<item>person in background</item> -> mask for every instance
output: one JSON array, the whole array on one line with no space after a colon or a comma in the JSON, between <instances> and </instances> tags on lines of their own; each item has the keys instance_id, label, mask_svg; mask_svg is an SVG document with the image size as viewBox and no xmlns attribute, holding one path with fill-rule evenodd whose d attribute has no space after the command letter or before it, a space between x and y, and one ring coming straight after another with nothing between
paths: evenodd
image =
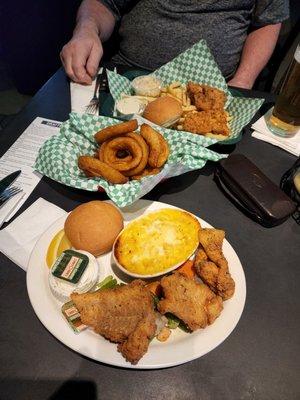
<instances>
[{"instance_id":1,"label":"person in background","mask_svg":"<svg viewBox=\"0 0 300 400\"><path fill-rule=\"evenodd\" d=\"M119 30L120 46L118 54L113 58L113 62L148 70L154 70L169 61L201 39L205 39L221 70L229 85L248 89L252 88L255 80L270 58L275 47L281 27L281 22L289 17L288 1L280 0L209 0L205 1L193 0L84 0L78 10L77 23L72 39L61 50L61 59L67 74L73 81L84 84L90 84L97 71L103 52L102 43L109 39L117 24Z\"/></svg>"}]
</instances>

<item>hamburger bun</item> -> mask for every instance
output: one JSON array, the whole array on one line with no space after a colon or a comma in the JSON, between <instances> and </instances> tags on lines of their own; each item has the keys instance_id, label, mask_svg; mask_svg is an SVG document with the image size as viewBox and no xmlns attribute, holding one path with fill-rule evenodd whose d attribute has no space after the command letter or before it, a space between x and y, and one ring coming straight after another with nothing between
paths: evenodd
<instances>
[{"instance_id":1,"label":"hamburger bun","mask_svg":"<svg viewBox=\"0 0 300 400\"><path fill-rule=\"evenodd\" d=\"M123 218L119 210L114 206L112 204L100 201L92 201L78 206L69 214L65 222L64 229L67 237L75 249L80 250L84 250L96 256L103 254L111 250L115 239L123 228Z\"/></svg>"},{"instance_id":2,"label":"hamburger bun","mask_svg":"<svg viewBox=\"0 0 300 400\"><path fill-rule=\"evenodd\" d=\"M179 101L169 96L163 96L165 97L160 97L153 101L148 104L144 110L143 117L152 122L158 125L165 127L169 127L173 125L178 121L181 116L183 111Z\"/></svg>"}]
</instances>

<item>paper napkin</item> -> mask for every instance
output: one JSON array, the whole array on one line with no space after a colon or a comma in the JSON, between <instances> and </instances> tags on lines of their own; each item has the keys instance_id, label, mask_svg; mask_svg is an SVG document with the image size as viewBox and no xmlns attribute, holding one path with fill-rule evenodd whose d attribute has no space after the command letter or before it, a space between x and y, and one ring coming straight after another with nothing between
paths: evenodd
<instances>
[{"instance_id":1,"label":"paper napkin","mask_svg":"<svg viewBox=\"0 0 300 400\"><path fill-rule=\"evenodd\" d=\"M41 198L40 198L27 209L9 225L0 232L0 251L4 254L16 264L26 271L30 255L35 245L41 234L45 232L49 226L59 218L67 214L65 211L53 204Z\"/></svg>"},{"instance_id":2,"label":"paper napkin","mask_svg":"<svg viewBox=\"0 0 300 400\"><path fill-rule=\"evenodd\" d=\"M254 123L251 127L254 131L252 134L252 136L281 148L286 151L298 157L300 156L300 129L296 134L296 135L290 138L284 138L273 134L268 128L266 122L266 118L270 113L270 109L267 113Z\"/></svg>"},{"instance_id":3,"label":"paper napkin","mask_svg":"<svg viewBox=\"0 0 300 400\"><path fill-rule=\"evenodd\" d=\"M89 104L91 100L93 97L96 83L96 79L94 79L91 85L84 85L72 82L70 84L71 106L72 112L76 112L80 114L82 114L86 112L86 108Z\"/></svg>"}]
</instances>

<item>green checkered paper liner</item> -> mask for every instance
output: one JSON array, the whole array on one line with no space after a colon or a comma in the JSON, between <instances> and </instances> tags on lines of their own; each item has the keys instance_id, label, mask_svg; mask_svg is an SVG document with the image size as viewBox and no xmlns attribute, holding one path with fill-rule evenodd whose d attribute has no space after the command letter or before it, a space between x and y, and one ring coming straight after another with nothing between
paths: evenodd
<instances>
[{"instance_id":1,"label":"green checkered paper liner","mask_svg":"<svg viewBox=\"0 0 300 400\"><path fill-rule=\"evenodd\" d=\"M94 134L102 128L121 122L110 117L71 113L69 119L61 125L60 132L46 141L40 149L34 166L37 171L56 181L71 187L91 191L98 191L99 187L103 188L112 201L119 207L124 207L133 203L150 191L163 179L180 175L186 172L202 168L208 160L217 161L227 156L214 152L206 147L216 143L216 140L197 135L158 127L159 132L168 140L170 148L170 157L159 174L145 177L138 181L133 180L125 184L111 184L99 177L87 178L77 165L79 155L94 155L97 149L97 144L94 139Z\"/></svg>"},{"instance_id":2,"label":"green checkered paper liner","mask_svg":"<svg viewBox=\"0 0 300 400\"><path fill-rule=\"evenodd\" d=\"M241 139L241 131L251 120L262 104L264 99L236 97L230 93L226 82L205 41L201 40L190 48L176 57L172 60L153 72L153 75L159 78L164 86L168 85L175 81L180 81L183 85L191 81L212 86L224 91L227 95L226 108L231 118L229 122L231 133L228 139L222 140L222 144L229 144L237 142ZM112 71L107 70L110 93L115 101L119 100L124 93L128 95L133 94L130 80Z\"/></svg>"}]
</instances>

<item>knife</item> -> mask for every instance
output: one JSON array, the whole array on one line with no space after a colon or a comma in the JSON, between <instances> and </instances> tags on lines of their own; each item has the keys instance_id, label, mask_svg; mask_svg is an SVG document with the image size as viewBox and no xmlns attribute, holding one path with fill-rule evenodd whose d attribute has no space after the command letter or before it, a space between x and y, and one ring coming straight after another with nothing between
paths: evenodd
<instances>
[{"instance_id":1,"label":"knife","mask_svg":"<svg viewBox=\"0 0 300 400\"><path fill-rule=\"evenodd\" d=\"M99 92L103 92L103 91L108 93L109 92L108 83L108 79L107 75L106 68L103 68L100 74L99 75Z\"/></svg>"},{"instance_id":2,"label":"knife","mask_svg":"<svg viewBox=\"0 0 300 400\"><path fill-rule=\"evenodd\" d=\"M14 182L21 173L21 170L18 170L5 177L1 180L0 181L0 195Z\"/></svg>"},{"instance_id":3,"label":"knife","mask_svg":"<svg viewBox=\"0 0 300 400\"><path fill-rule=\"evenodd\" d=\"M99 100L99 115L103 115L102 112L102 106L109 94L108 79L106 71L106 67L105 69L104 67L101 74L99 74L99 94L98 92Z\"/></svg>"}]
</instances>

